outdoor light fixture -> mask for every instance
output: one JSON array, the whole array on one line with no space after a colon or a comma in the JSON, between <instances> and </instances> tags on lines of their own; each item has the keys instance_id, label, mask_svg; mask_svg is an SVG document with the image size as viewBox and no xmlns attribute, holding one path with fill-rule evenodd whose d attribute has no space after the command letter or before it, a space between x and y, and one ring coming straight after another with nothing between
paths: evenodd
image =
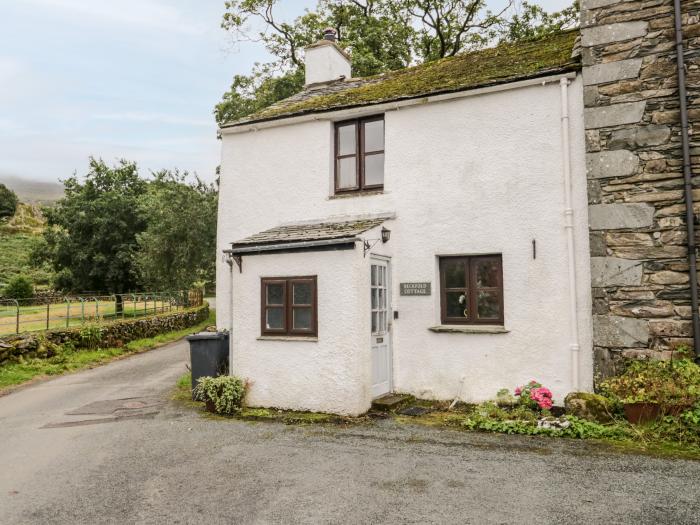
<instances>
[{"instance_id":1,"label":"outdoor light fixture","mask_svg":"<svg viewBox=\"0 0 700 525\"><path fill-rule=\"evenodd\" d=\"M381 238L383 243L387 243L390 239L391 231L384 227L383 227L381 231Z\"/></svg>"}]
</instances>

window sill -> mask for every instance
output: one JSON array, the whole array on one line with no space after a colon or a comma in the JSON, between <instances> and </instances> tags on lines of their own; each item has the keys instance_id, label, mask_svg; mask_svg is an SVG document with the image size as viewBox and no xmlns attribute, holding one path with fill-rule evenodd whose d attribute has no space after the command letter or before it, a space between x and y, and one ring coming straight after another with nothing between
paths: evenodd
<instances>
[{"instance_id":1,"label":"window sill","mask_svg":"<svg viewBox=\"0 0 700 525\"><path fill-rule=\"evenodd\" d=\"M504 326L496 325L436 325L438 326L429 327L428 330L438 333L454 333L477 334L497 334L510 333Z\"/></svg>"},{"instance_id":2,"label":"window sill","mask_svg":"<svg viewBox=\"0 0 700 525\"><path fill-rule=\"evenodd\" d=\"M328 196L328 200L344 199L358 197L364 197L380 195L387 193L383 190L372 190L368 191L360 191L341 193L336 194Z\"/></svg>"},{"instance_id":3,"label":"window sill","mask_svg":"<svg viewBox=\"0 0 700 525\"><path fill-rule=\"evenodd\" d=\"M318 342L318 337L306 336L261 336L256 339L260 341L282 341L305 342Z\"/></svg>"}]
</instances>

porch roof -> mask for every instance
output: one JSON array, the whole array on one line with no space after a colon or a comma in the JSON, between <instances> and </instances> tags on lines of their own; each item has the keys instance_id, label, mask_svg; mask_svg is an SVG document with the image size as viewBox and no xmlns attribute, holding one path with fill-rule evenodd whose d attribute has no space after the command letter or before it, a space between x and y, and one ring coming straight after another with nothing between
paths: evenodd
<instances>
[{"instance_id":1,"label":"porch roof","mask_svg":"<svg viewBox=\"0 0 700 525\"><path fill-rule=\"evenodd\" d=\"M232 243L230 253L235 254L241 254L268 251L277 251L354 243L358 235L382 224L388 217L380 218L366 218L342 221L326 221L315 223L303 223L278 226L252 235Z\"/></svg>"}]
</instances>

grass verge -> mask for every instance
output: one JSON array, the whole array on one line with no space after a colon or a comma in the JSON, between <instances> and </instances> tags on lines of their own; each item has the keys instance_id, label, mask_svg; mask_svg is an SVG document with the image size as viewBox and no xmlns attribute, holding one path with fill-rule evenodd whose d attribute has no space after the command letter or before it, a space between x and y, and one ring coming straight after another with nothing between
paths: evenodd
<instances>
[{"instance_id":1,"label":"grass verge","mask_svg":"<svg viewBox=\"0 0 700 525\"><path fill-rule=\"evenodd\" d=\"M5 394L22 384L52 376L60 375L87 368L91 368L134 354L146 351L180 339L183 337L215 323L215 311L210 309L209 316L205 321L185 329L166 333L150 338L134 340L119 348L112 348L67 352L48 359L30 359L23 362L6 364L0 367L0 395Z\"/></svg>"}]
</instances>

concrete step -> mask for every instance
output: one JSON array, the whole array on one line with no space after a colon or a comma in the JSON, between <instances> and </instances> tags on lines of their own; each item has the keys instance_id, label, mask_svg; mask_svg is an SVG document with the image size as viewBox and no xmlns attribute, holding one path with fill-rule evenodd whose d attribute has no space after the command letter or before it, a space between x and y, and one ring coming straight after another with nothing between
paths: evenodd
<instances>
[{"instance_id":1,"label":"concrete step","mask_svg":"<svg viewBox=\"0 0 700 525\"><path fill-rule=\"evenodd\" d=\"M411 399L411 396L402 394L389 393L373 400L372 404L372 408L376 410L383 411L389 411L399 407L401 405Z\"/></svg>"}]
</instances>

